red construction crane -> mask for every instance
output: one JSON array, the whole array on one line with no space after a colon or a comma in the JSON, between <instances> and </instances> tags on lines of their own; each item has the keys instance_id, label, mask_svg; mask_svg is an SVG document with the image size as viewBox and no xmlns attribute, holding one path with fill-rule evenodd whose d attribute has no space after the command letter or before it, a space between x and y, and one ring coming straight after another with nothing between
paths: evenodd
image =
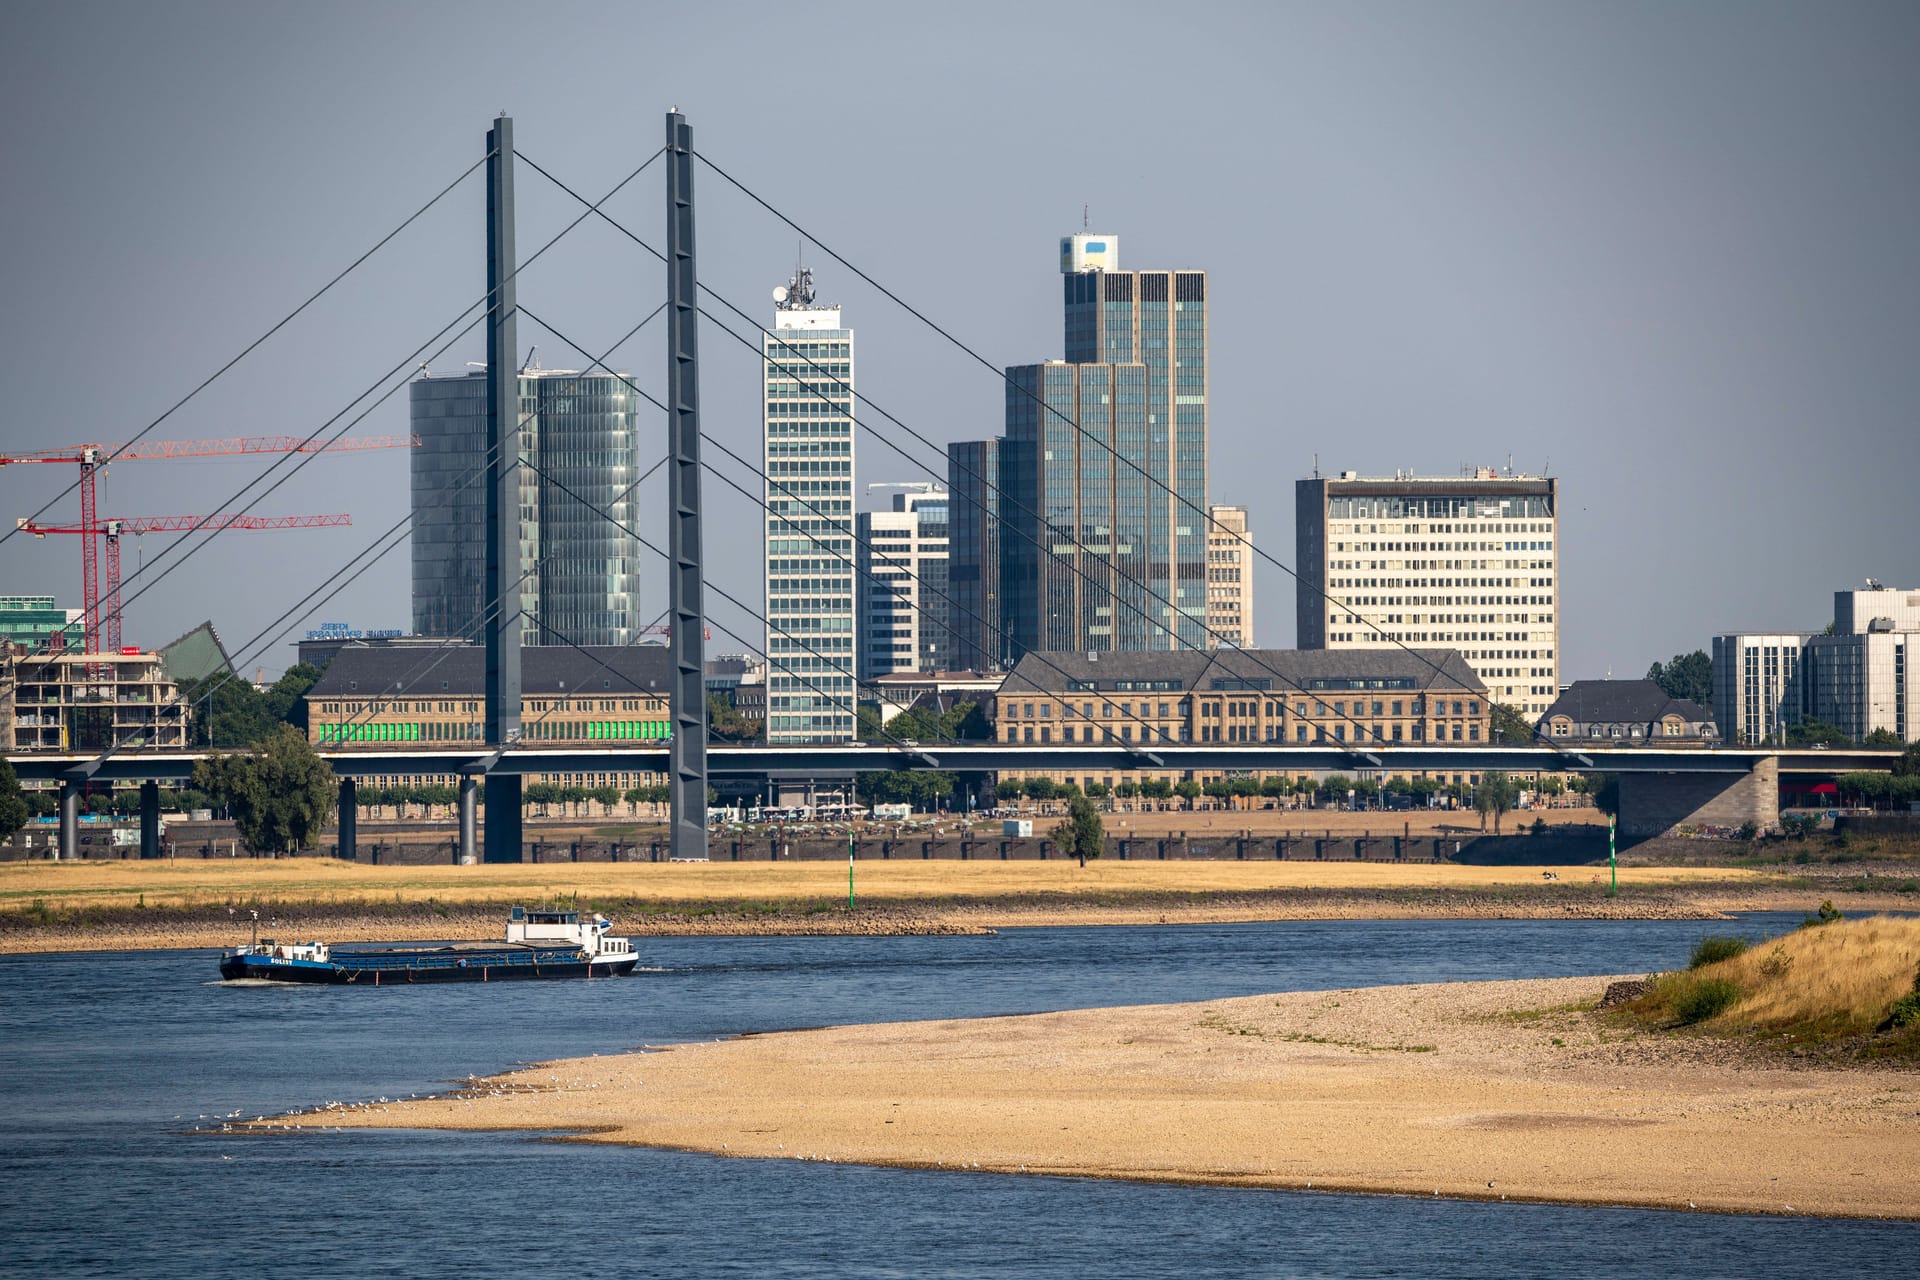
<instances>
[{"instance_id":1,"label":"red construction crane","mask_svg":"<svg viewBox=\"0 0 1920 1280\"><path fill-rule=\"evenodd\" d=\"M417 447L420 439L412 434L337 438L327 443L287 436L247 437L208 440L136 442L116 449L94 443L48 450L0 455L0 466L28 463L77 464L80 468L81 526L63 531L76 532L91 528L96 532L83 534L83 599L87 609L87 651L97 651L99 616L95 611L100 598L98 538L105 526L96 521L97 491L96 474L111 462L189 458L262 453L310 453ZM110 611L117 649L118 609ZM108 552L117 558L116 546Z\"/></svg>"},{"instance_id":2,"label":"red construction crane","mask_svg":"<svg viewBox=\"0 0 1920 1280\"><path fill-rule=\"evenodd\" d=\"M79 525L46 525L23 519L17 521L17 529L43 539L48 534L81 535L90 547L96 537L104 539L106 547L106 580L104 596L93 595L91 582L84 603L83 625L86 637L86 652L118 652L122 641L119 594L121 578L120 537L126 534L232 529L248 531L348 526L352 519L346 514L278 517L220 514L211 516L158 516L111 518L98 522L85 520Z\"/></svg>"}]
</instances>

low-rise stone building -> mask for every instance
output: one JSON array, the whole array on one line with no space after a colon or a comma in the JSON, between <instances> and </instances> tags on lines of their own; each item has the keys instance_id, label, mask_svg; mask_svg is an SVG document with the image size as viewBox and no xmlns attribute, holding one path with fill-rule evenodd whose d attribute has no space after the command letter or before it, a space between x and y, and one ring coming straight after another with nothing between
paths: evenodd
<instances>
[{"instance_id":1,"label":"low-rise stone building","mask_svg":"<svg viewBox=\"0 0 1920 1280\"><path fill-rule=\"evenodd\" d=\"M996 739L1007 744L1162 744L1235 743L1299 746L1486 745L1490 740L1491 709L1485 686L1455 650L1221 650L1171 652L1029 653L1014 667L993 700ZM1179 770L1144 769L1126 774L1132 780L1185 778ZM1220 775L1217 771L1192 774L1202 783ZM1299 770L1279 769L1271 772L1300 775ZM1062 775L1056 781L1087 781Z\"/></svg>"},{"instance_id":2,"label":"low-rise stone building","mask_svg":"<svg viewBox=\"0 0 1920 1280\"><path fill-rule=\"evenodd\" d=\"M1573 682L1549 708L1539 723L1537 734L1555 744L1608 746L1657 745L1665 747L1693 745L1719 745L1720 737L1713 710L1694 701L1671 697L1653 679L1634 680L1586 680Z\"/></svg>"},{"instance_id":3,"label":"low-rise stone building","mask_svg":"<svg viewBox=\"0 0 1920 1280\"><path fill-rule=\"evenodd\" d=\"M482 741L485 653L479 646L455 645L437 649L402 647L343 647L306 696L309 742L331 748L409 743L452 745ZM533 746L584 745L615 742L664 743L670 738L668 649L654 646L554 647L522 649L522 741ZM562 785L631 787L661 785L665 774L639 771L529 777Z\"/></svg>"}]
</instances>

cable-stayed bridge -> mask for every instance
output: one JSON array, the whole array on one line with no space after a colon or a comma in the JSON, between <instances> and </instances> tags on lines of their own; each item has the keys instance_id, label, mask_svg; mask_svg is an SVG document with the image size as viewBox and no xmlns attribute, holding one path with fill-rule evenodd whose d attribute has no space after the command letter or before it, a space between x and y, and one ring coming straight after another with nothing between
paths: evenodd
<instances>
[{"instance_id":1,"label":"cable-stayed bridge","mask_svg":"<svg viewBox=\"0 0 1920 1280\"><path fill-rule=\"evenodd\" d=\"M695 147L684 115L670 112L663 145L594 200L515 147L511 118L492 120L481 156L319 289L119 448L133 447L474 175L485 172L485 290L222 506L239 517L406 385L414 372L484 325L487 361L485 449L478 462L439 494L415 496L415 507L333 572L294 585L305 593L233 652L237 671L245 668L407 539L418 510L477 487L485 505L483 604L444 644L477 642L484 647L486 676L481 741L456 747L351 747L321 751L341 777L345 815L356 779L379 776L459 776L462 851L475 851L482 803L486 861L520 861L522 779L546 773L663 771L669 779L671 844L675 856L705 857L710 773L843 772L922 768L962 771L1289 770L1619 772L1623 777L1708 779L1707 785L1760 792L1789 777L1888 767L1892 753L1634 749L1574 751L1547 743L1521 747L1190 745L1109 743L1052 746L899 740L809 747L708 746L703 643L711 628L765 659L773 643L854 686L853 657L817 648L805 627L761 612L740 598L759 595L762 583L728 585L708 578L702 554L702 480L711 476L752 503L769 521L834 528L816 554L858 569L842 542L871 553L848 513L824 510L801 483L789 483L701 426L699 386L701 330L746 349L755 364L776 359L802 390L935 481L948 479L945 448L802 353L768 354L759 321L699 279L696 254L695 169L712 174L961 353L1010 395L1024 392L1003 368ZM523 609L523 587L545 560L524 564L520 544L519 488L528 473L590 520L605 521L667 562L669 643L671 736L668 745L534 745L522 722L520 643L523 622L538 628L543 643L570 646L618 676L587 648ZM664 456L637 476L613 504L596 504L548 470L524 438L518 383L521 318L658 408L666 419ZM636 302L637 321L614 345L596 353L517 299L520 274L591 217L613 229L665 267L664 298ZM157 751L121 741L95 753L14 753L21 778L61 782L61 850L72 857L80 793L90 780L143 783L143 830L157 828L158 782L184 780L202 753ZM1159 648L1210 648L1222 640L1148 583L1122 573L1127 591L1114 592L1058 547L1074 545L1078 531L1048 526L993 478L974 476L1003 508L1030 518L1001 527L1135 615ZM530 255L519 255L515 234L515 172L521 164L581 206L576 216ZM1116 474L1178 504L1199 527L1212 527L1210 511L1036 396L1037 412L1110 458ZM660 247L608 214L606 203L658 161L664 169L666 217ZM666 398L650 395L606 363L635 335L662 316L666 327ZM662 467L666 469L668 530L664 548L609 510ZM141 568L113 608L116 617L223 530L202 525ZM770 643L726 629L704 607L709 590L762 627ZM368 720L433 672L433 653L421 654L417 672L355 713ZM933 583L921 589L1004 642L999 618L983 618ZM1251 649L1248 659L1273 671L1276 691L1305 692ZM1432 659L1378 630L1374 637L1433 666ZM1252 553L1297 580L1295 569L1254 545ZM1061 674L1044 652L1026 655Z\"/></svg>"}]
</instances>

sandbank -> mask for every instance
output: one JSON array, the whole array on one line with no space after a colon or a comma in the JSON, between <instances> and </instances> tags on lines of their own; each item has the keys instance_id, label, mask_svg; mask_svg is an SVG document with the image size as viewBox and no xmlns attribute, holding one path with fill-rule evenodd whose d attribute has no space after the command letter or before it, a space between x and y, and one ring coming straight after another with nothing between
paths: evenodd
<instances>
[{"instance_id":1,"label":"sandbank","mask_svg":"<svg viewBox=\"0 0 1920 1280\"><path fill-rule=\"evenodd\" d=\"M1788 1057L1757 1059L1720 1040L1630 1034L1589 1013L1608 979L1584 978L1368 988L974 1020L855 1026L772 1034L546 1064L479 1082L446 1097L333 1107L267 1126L524 1130L730 1156L1223 1185L1828 1216L1920 1218L1920 1075L1905 1070L1799 1067Z\"/></svg>"}]
</instances>

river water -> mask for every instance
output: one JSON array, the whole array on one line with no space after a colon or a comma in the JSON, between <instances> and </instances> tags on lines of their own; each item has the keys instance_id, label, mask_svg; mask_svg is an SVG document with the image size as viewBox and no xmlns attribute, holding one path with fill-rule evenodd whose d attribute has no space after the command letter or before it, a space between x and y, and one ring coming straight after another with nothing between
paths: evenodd
<instances>
[{"instance_id":1,"label":"river water","mask_svg":"<svg viewBox=\"0 0 1920 1280\"><path fill-rule=\"evenodd\" d=\"M0 956L0 1275L37 1277L516 1276L549 1271L575 1276L1327 1276L1910 1274L1920 1228L1890 1224L1158 1186L766 1161L550 1142L519 1134L358 1133L220 1137L186 1132L233 1112L249 1118L306 1105L426 1092L519 1063L747 1032L842 1023L991 1015L1388 983L1638 972L1679 966L1707 925L1667 921L1341 922L1016 930L989 937L641 939L644 971L627 980L360 989L219 984L212 951L111 956ZM1742 932L1779 932L1795 918L1751 917Z\"/></svg>"}]
</instances>

